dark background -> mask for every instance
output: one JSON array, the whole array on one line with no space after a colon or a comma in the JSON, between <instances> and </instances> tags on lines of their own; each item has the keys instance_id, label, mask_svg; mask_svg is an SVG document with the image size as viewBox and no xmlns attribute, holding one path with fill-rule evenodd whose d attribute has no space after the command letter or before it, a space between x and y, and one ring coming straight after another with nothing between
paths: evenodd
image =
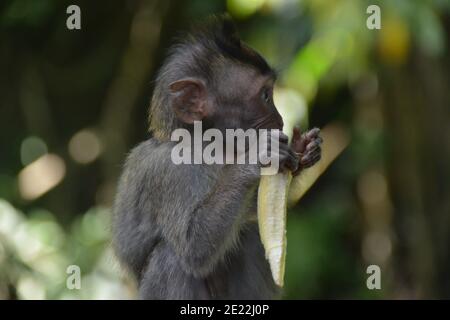
<instances>
[{"instance_id":1,"label":"dark background","mask_svg":"<svg viewBox=\"0 0 450 320\"><path fill-rule=\"evenodd\" d=\"M0 299L133 298L134 288L119 268L109 248L110 206L125 155L132 146L147 138L147 113L155 73L175 35L213 13L227 12L235 19L243 39L263 54L280 73L276 101L295 101L304 114L303 127L338 125L349 133L352 142L289 214L285 298L450 298L450 92L450 1L343 1L306 0L112 1L6 0L0 6ZM82 273L82 290L66 289L66 267L73 264L80 266ZM381 266L382 290L368 290L366 268L372 264ZM81 30L68 30L66 9L72 3L81 7ZM381 7L381 30L368 30L366 9L372 3Z\"/></svg>"}]
</instances>

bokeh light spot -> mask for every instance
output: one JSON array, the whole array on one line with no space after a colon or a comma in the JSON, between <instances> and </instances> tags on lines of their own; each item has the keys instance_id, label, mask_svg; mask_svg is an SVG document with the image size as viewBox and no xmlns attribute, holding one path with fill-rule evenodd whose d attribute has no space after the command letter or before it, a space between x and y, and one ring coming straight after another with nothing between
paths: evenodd
<instances>
[{"instance_id":1,"label":"bokeh light spot","mask_svg":"<svg viewBox=\"0 0 450 320\"><path fill-rule=\"evenodd\" d=\"M20 149L20 153L21 163L25 166L31 163L40 157L47 153L48 149L46 144L43 140L38 137L34 136L30 136L22 141Z\"/></svg>"},{"instance_id":2,"label":"bokeh light spot","mask_svg":"<svg viewBox=\"0 0 450 320\"><path fill-rule=\"evenodd\" d=\"M65 163L60 157L54 154L48 154L41 157L27 166L20 172L18 176L19 190L22 197L27 200L32 200L41 196L53 188L61 182L65 175Z\"/></svg>"},{"instance_id":3,"label":"bokeh light spot","mask_svg":"<svg viewBox=\"0 0 450 320\"><path fill-rule=\"evenodd\" d=\"M69 143L69 152L72 158L77 162L83 164L87 164L92 162L97 159L100 154L102 150L100 139L96 133L92 131L87 129L83 129L75 134L71 139Z\"/></svg>"},{"instance_id":4,"label":"bokeh light spot","mask_svg":"<svg viewBox=\"0 0 450 320\"><path fill-rule=\"evenodd\" d=\"M228 10L234 17L243 18L249 16L253 14L259 9L262 7L265 1L263 0L228 0L227 2L227 6Z\"/></svg>"}]
</instances>

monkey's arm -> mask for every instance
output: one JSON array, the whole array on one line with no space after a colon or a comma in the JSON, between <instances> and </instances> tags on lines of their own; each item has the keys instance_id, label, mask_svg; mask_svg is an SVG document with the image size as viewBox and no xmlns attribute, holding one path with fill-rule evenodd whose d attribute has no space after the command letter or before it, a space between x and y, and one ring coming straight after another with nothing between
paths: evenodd
<instances>
[{"instance_id":1,"label":"monkey's arm","mask_svg":"<svg viewBox=\"0 0 450 320\"><path fill-rule=\"evenodd\" d=\"M160 217L159 223L163 236L172 246L186 272L198 277L206 276L212 271L216 263L225 255L225 251L231 247L237 241L239 226L246 220L245 213L250 205L259 182L259 170L257 166L236 165L213 169L211 166L180 166L171 167L178 172L173 176L187 175L181 179L177 179L176 186L171 200L167 197L170 208L165 215ZM211 170L215 170L212 174Z\"/></svg>"}]
</instances>

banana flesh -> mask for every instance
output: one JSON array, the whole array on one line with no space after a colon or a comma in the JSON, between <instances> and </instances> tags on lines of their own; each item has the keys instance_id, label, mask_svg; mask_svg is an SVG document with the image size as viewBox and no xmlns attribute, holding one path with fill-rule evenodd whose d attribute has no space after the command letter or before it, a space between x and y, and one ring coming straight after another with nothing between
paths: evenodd
<instances>
[{"instance_id":1,"label":"banana flesh","mask_svg":"<svg viewBox=\"0 0 450 320\"><path fill-rule=\"evenodd\" d=\"M349 142L348 134L342 126L334 124L326 126L320 133L324 140L322 148L322 159L314 166L301 173L293 179L291 173L281 173L274 175L265 175L261 176L258 192L258 199L257 208L260 237L264 247L266 258L269 263L274 281L278 286L282 287L284 283L284 275L287 243L286 234L287 206L295 204L299 200L339 154L345 149Z\"/></svg>"},{"instance_id":2,"label":"banana flesh","mask_svg":"<svg viewBox=\"0 0 450 320\"><path fill-rule=\"evenodd\" d=\"M278 286L282 287L284 283L284 278L286 251L287 244L286 233L286 218L288 194L290 182L293 174L289 173L281 173L274 175L267 175L261 176L258 192L258 209L257 207L259 229L261 240L265 249L266 257L269 263L274 281Z\"/></svg>"}]
</instances>

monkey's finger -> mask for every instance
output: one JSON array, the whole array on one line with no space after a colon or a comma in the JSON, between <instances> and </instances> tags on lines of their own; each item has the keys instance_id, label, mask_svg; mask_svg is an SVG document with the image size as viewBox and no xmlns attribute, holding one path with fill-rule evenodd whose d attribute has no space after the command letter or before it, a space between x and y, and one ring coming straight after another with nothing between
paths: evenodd
<instances>
[{"instance_id":1,"label":"monkey's finger","mask_svg":"<svg viewBox=\"0 0 450 320\"><path fill-rule=\"evenodd\" d=\"M297 141L301 139L301 131L299 127L297 126L296 125L293 129L292 141L294 142Z\"/></svg>"},{"instance_id":2,"label":"monkey's finger","mask_svg":"<svg viewBox=\"0 0 450 320\"><path fill-rule=\"evenodd\" d=\"M298 165L295 165L290 162L285 162L284 164L280 166L280 168L279 172L284 172L282 173L290 172L294 172L298 170Z\"/></svg>"},{"instance_id":3,"label":"monkey's finger","mask_svg":"<svg viewBox=\"0 0 450 320\"><path fill-rule=\"evenodd\" d=\"M320 133L320 129L318 128L314 128L310 130L306 133L306 138L309 140L311 140L315 138Z\"/></svg>"},{"instance_id":4,"label":"monkey's finger","mask_svg":"<svg viewBox=\"0 0 450 320\"><path fill-rule=\"evenodd\" d=\"M272 145L278 144L280 148L285 148L283 147L288 146L288 138L284 133L280 132L278 134L274 132L272 132L269 137L268 146L272 147Z\"/></svg>"},{"instance_id":5,"label":"monkey's finger","mask_svg":"<svg viewBox=\"0 0 450 320\"><path fill-rule=\"evenodd\" d=\"M302 156L300 160L300 165L301 163L302 167L305 167L305 165L311 162L313 156L311 154L307 154L303 156Z\"/></svg>"},{"instance_id":6,"label":"monkey's finger","mask_svg":"<svg viewBox=\"0 0 450 320\"><path fill-rule=\"evenodd\" d=\"M309 167L314 164L318 161L321 155L321 150L317 150L311 153L308 153L307 158L302 158L300 161L302 168L306 168Z\"/></svg>"},{"instance_id":7,"label":"monkey's finger","mask_svg":"<svg viewBox=\"0 0 450 320\"><path fill-rule=\"evenodd\" d=\"M314 165L318 162L319 162L321 158L321 154L319 153L317 154L313 157L311 162L310 162L309 166L313 166Z\"/></svg>"},{"instance_id":8,"label":"monkey's finger","mask_svg":"<svg viewBox=\"0 0 450 320\"><path fill-rule=\"evenodd\" d=\"M305 150L306 145L307 141L304 137L305 136L301 135L300 130L298 127L295 127L293 133L293 137L291 145L293 150L297 153L303 153Z\"/></svg>"},{"instance_id":9,"label":"monkey's finger","mask_svg":"<svg viewBox=\"0 0 450 320\"><path fill-rule=\"evenodd\" d=\"M301 164L303 168L308 168L312 166L316 163L321 159L321 153L315 153L315 154L308 156L305 157L301 159Z\"/></svg>"},{"instance_id":10,"label":"monkey's finger","mask_svg":"<svg viewBox=\"0 0 450 320\"><path fill-rule=\"evenodd\" d=\"M287 152L283 151L281 154L281 156L284 160L281 166L282 172L286 171L286 169L292 172L294 172L298 170L299 166L299 158L296 154L296 153L291 150L287 150Z\"/></svg>"},{"instance_id":11,"label":"monkey's finger","mask_svg":"<svg viewBox=\"0 0 450 320\"><path fill-rule=\"evenodd\" d=\"M279 139L280 143L285 144L289 143L288 142L288 136L282 132L280 132Z\"/></svg>"},{"instance_id":12,"label":"monkey's finger","mask_svg":"<svg viewBox=\"0 0 450 320\"><path fill-rule=\"evenodd\" d=\"M291 167L290 165L290 170L293 172L297 171L299 168L299 164L300 160L298 155L292 150L291 149L289 150L290 158L289 156Z\"/></svg>"},{"instance_id":13,"label":"monkey's finger","mask_svg":"<svg viewBox=\"0 0 450 320\"><path fill-rule=\"evenodd\" d=\"M311 152L319 148L320 146L320 142L316 140L311 141L306 147L306 150L307 152Z\"/></svg>"},{"instance_id":14,"label":"monkey's finger","mask_svg":"<svg viewBox=\"0 0 450 320\"><path fill-rule=\"evenodd\" d=\"M301 138L301 140L295 141L294 140L291 146L294 151L298 154L303 154L305 151L306 147L306 143L307 141Z\"/></svg>"},{"instance_id":15,"label":"monkey's finger","mask_svg":"<svg viewBox=\"0 0 450 320\"><path fill-rule=\"evenodd\" d=\"M319 136L317 136L315 140L316 141L320 144L324 143L323 142L323 138Z\"/></svg>"},{"instance_id":16,"label":"monkey's finger","mask_svg":"<svg viewBox=\"0 0 450 320\"><path fill-rule=\"evenodd\" d=\"M268 131L268 134L271 140L274 139L276 139L281 142L287 142L288 140L288 136L283 132L278 130L272 129Z\"/></svg>"}]
</instances>

